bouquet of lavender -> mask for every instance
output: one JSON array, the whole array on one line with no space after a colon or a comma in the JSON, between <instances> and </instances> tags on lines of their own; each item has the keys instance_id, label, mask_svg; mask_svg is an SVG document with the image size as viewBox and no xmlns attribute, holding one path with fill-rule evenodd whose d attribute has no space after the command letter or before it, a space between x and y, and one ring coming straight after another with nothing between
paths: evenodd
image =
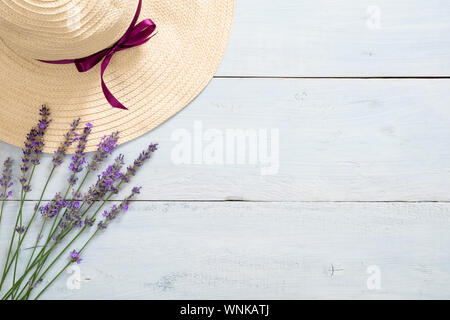
<instances>
[{"instance_id":1,"label":"bouquet of lavender","mask_svg":"<svg viewBox=\"0 0 450 320\"><path fill-rule=\"evenodd\" d=\"M48 176L43 185L41 195L32 212L26 213L24 204L31 189L33 176L39 164L44 146L44 135L51 121L49 109L44 106L40 109L40 119L36 126L27 135L24 145L20 168L20 205L5 256L0 257L0 294L3 300L14 300L37 299L43 294L70 264L80 264L82 255L89 243L104 230L119 215L127 211L131 201L140 191L140 187L133 187L128 196L117 205L113 205L108 209L104 209L110 199L124 187L157 149L157 144L151 144L124 170L124 156L119 154L103 172L97 174L96 182L82 191L89 175L99 171L101 166L116 149L120 133L114 132L101 140L96 151L89 160L86 155L85 148L93 126L88 123L79 129L80 119L74 120L59 147L53 156L52 163ZM77 150L70 160L67 187L54 195L48 203L42 203L47 188L58 168L63 164L67 150L74 143ZM7 199L12 196L13 177L12 173L13 161L10 157L4 161L0 182L0 224L2 219ZM28 239L30 227L35 222L40 227L36 230L40 230L36 239ZM88 233L87 241L79 248L72 248L73 244L81 235ZM27 250L30 254L24 258L24 241L32 240L31 250ZM59 271L53 272L56 263L64 258L68 261Z\"/></svg>"}]
</instances>

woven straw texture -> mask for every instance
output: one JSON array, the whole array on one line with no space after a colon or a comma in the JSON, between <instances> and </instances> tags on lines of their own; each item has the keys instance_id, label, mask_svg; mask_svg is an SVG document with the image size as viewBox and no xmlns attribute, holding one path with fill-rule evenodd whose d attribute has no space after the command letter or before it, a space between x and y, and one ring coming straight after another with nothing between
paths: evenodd
<instances>
[{"instance_id":1,"label":"woven straw texture","mask_svg":"<svg viewBox=\"0 0 450 320\"><path fill-rule=\"evenodd\" d=\"M116 98L130 110L113 109L106 100L100 86L100 65L85 73L79 73L73 64L65 65L46 64L35 59L51 60L83 57L108 47L120 38L128 27L136 10L138 0L10 0L0 3L0 139L16 146L22 146L26 134L38 119L38 110L43 103L51 109L53 121L47 133L45 152L54 152L73 119L80 117L83 124L89 122L95 126L86 150L94 151L101 137L116 130L120 131L120 144L129 141L153 129L178 112L196 97L212 78L224 54L231 30L234 8L234 0L144 0L139 21L146 18L152 19L157 25L157 35L144 45L115 54L105 73L105 82Z\"/></svg>"}]
</instances>

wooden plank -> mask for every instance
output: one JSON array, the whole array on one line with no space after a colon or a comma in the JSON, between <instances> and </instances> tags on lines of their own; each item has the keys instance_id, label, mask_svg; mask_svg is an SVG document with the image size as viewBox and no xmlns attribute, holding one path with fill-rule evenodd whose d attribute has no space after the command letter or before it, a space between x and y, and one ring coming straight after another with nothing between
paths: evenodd
<instances>
[{"instance_id":1,"label":"wooden plank","mask_svg":"<svg viewBox=\"0 0 450 320\"><path fill-rule=\"evenodd\" d=\"M132 182L143 187L143 200L223 200L294 201L450 201L450 177L450 113L448 105L450 80L329 80L245 79L215 79L203 94L178 115L155 130L119 148L129 162L151 141L160 142L160 149L153 159ZM244 144L246 157L244 164L228 164L225 159L232 154L223 143L223 164L209 164L207 156L200 158L200 163L195 163L197 150L207 153L207 147L213 142L204 140L201 149L195 134L197 124L203 127L201 132L204 136L215 132L226 138L227 130L239 129L257 133L262 129L270 139L272 129L278 130L278 166L275 152L271 165L260 162L259 152L271 141L258 140L263 143L252 152L249 144ZM178 165L173 154L180 146L180 134L188 132L192 139L190 163ZM66 169L60 168L47 196L66 188L67 174ZM20 158L20 149L0 143L1 162L10 153ZM45 181L46 169L36 172L36 181ZM261 175L267 166L279 170L271 175ZM40 188L36 186L29 199L38 199ZM258 156L257 164L250 164L249 154ZM43 160L42 168L49 168L49 158Z\"/></svg>"},{"instance_id":2,"label":"wooden plank","mask_svg":"<svg viewBox=\"0 0 450 320\"><path fill-rule=\"evenodd\" d=\"M443 0L379 0L375 2L371 0L349 0L345 1L323 0L309 1L287 0L277 1L265 0L236 1L236 16L230 43L218 75L232 76L318 76L322 77L337 76L450 76L450 22L448 18L450 14L450 2Z\"/></svg>"},{"instance_id":3,"label":"wooden plank","mask_svg":"<svg viewBox=\"0 0 450 320\"><path fill-rule=\"evenodd\" d=\"M134 202L126 215L119 219L89 245L80 268L82 281L80 290L70 290L66 284L73 275L65 273L44 298L71 299L289 299L397 299L450 298L450 235L448 231L450 220L450 203L275 203L199 202L158 203ZM13 218L10 204L0 239L0 248L4 249ZM371 281L374 276L367 271L379 274L380 289Z\"/></svg>"}]
</instances>

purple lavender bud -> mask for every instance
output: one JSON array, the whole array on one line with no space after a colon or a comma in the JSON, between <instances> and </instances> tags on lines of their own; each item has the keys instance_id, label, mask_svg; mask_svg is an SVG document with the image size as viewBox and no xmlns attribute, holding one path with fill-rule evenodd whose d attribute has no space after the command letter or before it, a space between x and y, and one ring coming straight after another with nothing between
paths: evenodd
<instances>
[{"instance_id":1,"label":"purple lavender bud","mask_svg":"<svg viewBox=\"0 0 450 320\"><path fill-rule=\"evenodd\" d=\"M44 146L44 136L47 129L51 121L49 118L50 116L50 111L44 104L40 110L40 114L41 118L36 129L36 139L32 142L34 155L31 160L32 165L36 165L40 163L40 157L42 153Z\"/></svg>"},{"instance_id":2,"label":"purple lavender bud","mask_svg":"<svg viewBox=\"0 0 450 320\"><path fill-rule=\"evenodd\" d=\"M103 230L107 228L107 226L104 222L100 221L97 226L98 226L99 231L100 230Z\"/></svg>"},{"instance_id":3,"label":"purple lavender bud","mask_svg":"<svg viewBox=\"0 0 450 320\"><path fill-rule=\"evenodd\" d=\"M42 153L44 146L44 136L47 129L51 121L49 118L50 114L49 110L46 106L42 106L40 110L40 114L41 118L38 123L36 127L32 128L26 137L24 144L21 169L22 175L20 181L23 187L27 180L27 175L31 165L38 165L40 162L40 157ZM31 189L27 188L24 191L28 192Z\"/></svg>"},{"instance_id":4,"label":"purple lavender bud","mask_svg":"<svg viewBox=\"0 0 450 320\"><path fill-rule=\"evenodd\" d=\"M85 199L86 202L89 203L100 200L109 192L117 193L118 191L116 187L114 186L114 182L122 178L120 171L122 168L124 163L124 159L123 155L119 155L115 160L113 164L107 167L107 169L99 175L96 184L90 187Z\"/></svg>"},{"instance_id":5,"label":"purple lavender bud","mask_svg":"<svg viewBox=\"0 0 450 320\"><path fill-rule=\"evenodd\" d=\"M140 194L141 187L135 187L132 189L132 193L135 194Z\"/></svg>"},{"instance_id":6,"label":"purple lavender bud","mask_svg":"<svg viewBox=\"0 0 450 320\"><path fill-rule=\"evenodd\" d=\"M85 150L88 138L92 130L92 124L87 123L81 135L78 139L78 145L75 153L71 160L73 160L69 166L70 170L73 172L71 176L68 181L70 185L75 185L78 179L76 175L83 170L83 165L86 161L85 154Z\"/></svg>"},{"instance_id":7,"label":"purple lavender bud","mask_svg":"<svg viewBox=\"0 0 450 320\"><path fill-rule=\"evenodd\" d=\"M24 233L26 229L25 226L17 226L15 229L16 232L20 234L23 234Z\"/></svg>"},{"instance_id":8,"label":"purple lavender bud","mask_svg":"<svg viewBox=\"0 0 450 320\"><path fill-rule=\"evenodd\" d=\"M56 216L60 211L62 208L66 207L66 203L63 199L60 193L57 193L51 201L44 206L40 208L40 211L43 217L47 219L48 218L52 218Z\"/></svg>"},{"instance_id":9,"label":"purple lavender bud","mask_svg":"<svg viewBox=\"0 0 450 320\"><path fill-rule=\"evenodd\" d=\"M64 158L67 150L72 144L73 142L77 140L77 136L76 131L78 127L81 118L77 118L79 119L73 121L68 132L64 135L64 139L63 141L55 152L52 161L54 165L54 166L58 166L62 164Z\"/></svg>"},{"instance_id":10,"label":"purple lavender bud","mask_svg":"<svg viewBox=\"0 0 450 320\"><path fill-rule=\"evenodd\" d=\"M131 165L127 168L127 172L123 175L122 180L125 182L129 182L130 178L136 174L137 170L141 167L142 167L143 163L151 157L152 153L156 151L158 148L158 144L150 144L147 148L146 150L142 151L138 158L134 161L133 165Z\"/></svg>"},{"instance_id":11,"label":"purple lavender bud","mask_svg":"<svg viewBox=\"0 0 450 320\"><path fill-rule=\"evenodd\" d=\"M86 218L84 222L85 226L92 227L95 221L93 220L95 219L87 218Z\"/></svg>"},{"instance_id":12,"label":"purple lavender bud","mask_svg":"<svg viewBox=\"0 0 450 320\"><path fill-rule=\"evenodd\" d=\"M83 194L80 192L73 192L73 199L81 199L83 198Z\"/></svg>"},{"instance_id":13,"label":"purple lavender bud","mask_svg":"<svg viewBox=\"0 0 450 320\"><path fill-rule=\"evenodd\" d=\"M9 189L13 184L11 181L12 177L12 169L11 169L13 161L12 159L8 157L4 162L2 174L0 178L0 186L2 189L0 195L0 200L5 200L11 196L12 195L12 191L7 189Z\"/></svg>"},{"instance_id":14,"label":"purple lavender bud","mask_svg":"<svg viewBox=\"0 0 450 320\"><path fill-rule=\"evenodd\" d=\"M82 262L82 258L81 260L80 257L79 253L75 250L73 250L70 254L70 258L72 262L77 262L75 263L80 264Z\"/></svg>"},{"instance_id":15,"label":"purple lavender bud","mask_svg":"<svg viewBox=\"0 0 450 320\"><path fill-rule=\"evenodd\" d=\"M110 212L106 211L102 214L105 218L104 221L99 222L98 224L98 228L99 230L103 230L107 228L108 224L117 217L120 213L121 212L125 212L127 211L129 207L129 203L136 195L140 193L140 187L134 187L132 190L131 194L126 198L117 206L118 205L113 205L109 211Z\"/></svg>"},{"instance_id":16,"label":"purple lavender bud","mask_svg":"<svg viewBox=\"0 0 450 320\"><path fill-rule=\"evenodd\" d=\"M101 164L108 156L112 154L117 147L117 143L119 138L119 132L115 132L108 136L104 136L98 145L97 151L94 154L92 160L88 166L90 170L94 171L98 170L99 164Z\"/></svg>"},{"instance_id":17,"label":"purple lavender bud","mask_svg":"<svg viewBox=\"0 0 450 320\"><path fill-rule=\"evenodd\" d=\"M31 279L27 281L27 283L29 287L34 289L35 288L41 283L42 283L43 279L39 279L39 280L33 283Z\"/></svg>"}]
</instances>

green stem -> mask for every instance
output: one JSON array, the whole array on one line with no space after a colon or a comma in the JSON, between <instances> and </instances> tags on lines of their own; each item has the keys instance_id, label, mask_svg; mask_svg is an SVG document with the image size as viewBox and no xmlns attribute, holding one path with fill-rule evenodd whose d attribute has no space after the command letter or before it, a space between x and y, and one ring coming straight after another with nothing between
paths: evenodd
<instances>
[{"instance_id":1,"label":"green stem","mask_svg":"<svg viewBox=\"0 0 450 320\"><path fill-rule=\"evenodd\" d=\"M8 274L14 260L14 256L11 261L9 260L11 255L11 253L15 238L16 229L20 220L21 213L26 192L24 192L24 185L22 185L21 192L21 202L19 211L17 216L15 225L12 234L8 251L7 257L3 270L2 277L0 283L0 292L6 279L7 274ZM29 179L27 180L30 181L34 172L35 166L33 166L32 174L31 174ZM14 253L17 254L17 251ZM29 182L28 185L29 187Z\"/></svg>"},{"instance_id":2,"label":"green stem","mask_svg":"<svg viewBox=\"0 0 450 320\"><path fill-rule=\"evenodd\" d=\"M54 282L66 269L71 263L74 263L71 261L67 263L60 271L41 291L34 299L35 300L39 299L39 298ZM86 242L83 246L79 251L78 253L81 254L89 243L92 240L99 230L98 228ZM29 292L26 296L28 298L29 296Z\"/></svg>"},{"instance_id":3,"label":"green stem","mask_svg":"<svg viewBox=\"0 0 450 320\"><path fill-rule=\"evenodd\" d=\"M4 201L3 199L0 211L0 226L1 224L3 213L5 203L5 199Z\"/></svg>"},{"instance_id":4,"label":"green stem","mask_svg":"<svg viewBox=\"0 0 450 320\"><path fill-rule=\"evenodd\" d=\"M30 265L30 263L31 263L35 253L36 249L38 245L44 229L47 221L47 217L46 219L45 217L41 227L40 231L36 240L35 245L34 247L31 255L26 266L26 270Z\"/></svg>"},{"instance_id":5,"label":"green stem","mask_svg":"<svg viewBox=\"0 0 450 320\"><path fill-rule=\"evenodd\" d=\"M62 221L62 217L58 220L58 216L60 212L58 211L57 215L56 215L50 231L45 243L42 249L41 249L36 257L36 259L40 258L42 254L45 250L53 235L56 231L56 227L61 221ZM88 176L91 171L92 170L88 169L85 174L76 192L77 193L78 193L85 182ZM63 198L63 200L66 200L68 195L70 191L70 184L67 188L67 189ZM33 256L34 254L36 249L37 243L33 251ZM53 172L56 167L54 166L52 170L51 174L53 174ZM49 181L49 179L48 178L46 185L46 187ZM64 215L67 211L67 208L64 212ZM28 263L29 264L31 260L31 257ZM19 286L20 288L21 282L21 281L20 281ZM42 200L42 196L41 194L41 198ZM73 203L74 199L72 199ZM56 222L58 221L58 223L58 224Z\"/></svg>"},{"instance_id":6,"label":"green stem","mask_svg":"<svg viewBox=\"0 0 450 320\"><path fill-rule=\"evenodd\" d=\"M2 277L0 283L0 290L1 290L7 275L9 271L10 265L8 268L8 265L10 257L13 244L15 239L16 229L18 225L19 221L19 215L18 213L16 220L16 221L11 238L9 247L6 262L5 260L5 265L3 269ZM22 188L21 195L21 200L22 198L23 190L23 186Z\"/></svg>"},{"instance_id":7,"label":"green stem","mask_svg":"<svg viewBox=\"0 0 450 320\"><path fill-rule=\"evenodd\" d=\"M27 232L29 228L29 224L28 226L25 226L24 235L23 235L19 233L19 237L17 247L15 253L15 259L13 258L14 262L13 283L14 284L15 284L16 278L16 273L17 269L18 259L20 252L20 247L23 241L24 237L24 236ZM23 196L21 200L21 203L19 211L20 221L20 227L24 226L23 225L22 216L23 218L23 207L28 191L24 191ZM27 184L27 189L29 190L31 183L37 164L34 164ZM34 219L34 214L33 217Z\"/></svg>"},{"instance_id":8,"label":"green stem","mask_svg":"<svg viewBox=\"0 0 450 320\"><path fill-rule=\"evenodd\" d=\"M46 246L53 236L56 231L56 227L61 223L62 219L67 212L67 207L64 211L64 212L59 219L60 220L56 219L59 218L56 216L45 245L43 246ZM76 191L75 194L79 193L87 178L91 171L90 169L87 169L86 173ZM70 191L70 185L69 185L64 197L64 199L66 199L69 191ZM72 196L71 204L75 199ZM58 221L58 223L55 222Z\"/></svg>"},{"instance_id":9,"label":"green stem","mask_svg":"<svg viewBox=\"0 0 450 320\"><path fill-rule=\"evenodd\" d=\"M30 228L30 227L34 220L38 211L43 198L47 189L49 183L53 175L56 168L54 164L48 176L38 202L35 208L32 216L22 237L19 237L18 248L16 249L17 253L16 260L17 260L20 250L22 244ZM27 264L27 269L33 257L40 238L42 234L43 228L45 224L45 219L42 225L41 230L37 239L34 247L33 252ZM16 267L15 265L15 269L16 271Z\"/></svg>"},{"instance_id":10,"label":"green stem","mask_svg":"<svg viewBox=\"0 0 450 320\"><path fill-rule=\"evenodd\" d=\"M25 279L26 275L40 262L40 260L36 258L35 259L29 268L25 270L21 277L18 280L15 285L14 285L3 295L2 300L6 300L12 295L13 291L18 289L17 286L20 286L21 282ZM44 256L39 259L41 259L46 258L45 255Z\"/></svg>"},{"instance_id":11,"label":"green stem","mask_svg":"<svg viewBox=\"0 0 450 320\"><path fill-rule=\"evenodd\" d=\"M60 253L53 261L49 267L48 266L44 273L38 276L36 275L39 273L43 266L44 261L33 274L31 277L33 282L36 279L42 279L59 257L66 252L67 248L75 241L86 228L85 226L75 237ZM110 193L100 206L97 209L90 218L91 220L95 218L102 208L110 199L114 194L115 193L111 192ZM92 206L94 204L91 204L84 212L82 215L83 216L87 213ZM29 290L28 291L24 297L28 297L30 293L33 288L29 288ZM65 233L61 239L61 240L73 229L73 225L72 228ZM55 247L54 246L45 254L49 255L51 250ZM118 184L117 188L119 188L122 183L122 181ZM23 289L19 295L23 292Z\"/></svg>"},{"instance_id":12,"label":"green stem","mask_svg":"<svg viewBox=\"0 0 450 320\"><path fill-rule=\"evenodd\" d=\"M31 282L32 282L43 277L43 275L37 276L42 269L48 257L55 247L57 243L55 243L48 251L42 254L42 248L40 253L36 256L35 260L32 265L22 276L18 281L22 282L27 274L28 274L35 265L37 265L37 268L30 277ZM94 219L98 213L114 194L115 193L111 192L107 197L97 209L91 217L90 219ZM86 215L88 211L89 211L93 204L92 204L83 212L82 216ZM60 240L64 239L64 238L73 228L73 227L63 235ZM4 299L8 298L11 294L9 292L2 298ZM22 292L26 287L25 285L19 294L19 297ZM121 181L117 186L118 189L123 182ZM61 252L63 253L66 249ZM72 239L71 243L74 241ZM41 254L43 256L40 258Z\"/></svg>"}]
</instances>

